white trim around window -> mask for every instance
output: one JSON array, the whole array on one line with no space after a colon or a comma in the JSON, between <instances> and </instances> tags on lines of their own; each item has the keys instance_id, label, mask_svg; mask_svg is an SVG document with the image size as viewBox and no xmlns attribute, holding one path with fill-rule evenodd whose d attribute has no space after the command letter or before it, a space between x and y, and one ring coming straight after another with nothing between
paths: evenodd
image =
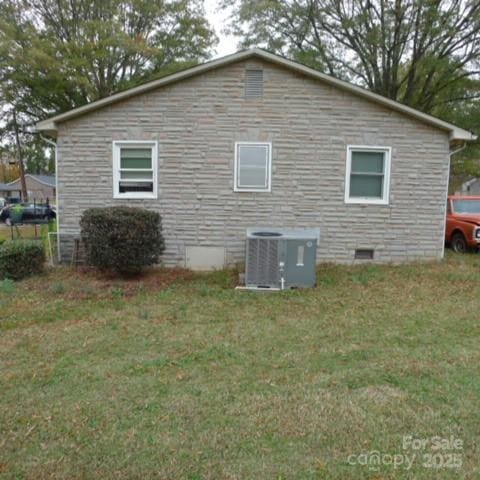
<instances>
[{"instance_id":1,"label":"white trim around window","mask_svg":"<svg viewBox=\"0 0 480 480\"><path fill-rule=\"evenodd\" d=\"M366 204L389 205L391 159L391 147L379 146L351 145L347 145L346 166L345 191L345 203L352 204ZM363 196L351 195L351 179L352 175L379 176L383 177L380 196ZM374 153L383 153L383 168L381 172L352 172L352 156L355 152Z\"/></svg>"},{"instance_id":2,"label":"white trim around window","mask_svg":"<svg viewBox=\"0 0 480 480\"><path fill-rule=\"evenodd\" d=\"M130 141L113 141L112 145L113 159L113 197L120 199L156 199L158 195L158 145L156 141L140 141L132 140ZM129 149L132 153L132 157L124 160L130 160L127 166L122 167L122 152L128 154ZM150 150L151 165L145 162L148 158L148 156L143 157L141 150ZM135 157L138 157L139 166L135 168ZM122 189L127 189L130 183L132 190L122 191ZM134 190L138 187L138 191Z\"/></svg>"},{"instance_id":3,"label":"white trim around window","mask_svg":"<svg viewBox=\"0 0 480 480\"><path fill-rule=\"evenodd\" d=\"M268 142L235 142L235 149L234 174L234 192L271 192L271 180L272 158L272 144ZM249 147L264 150L264 161L263 165L252 165L243 167L246 170L258 170L260 174L260 182L256 183L242 183L242 149L246 152Z\"/></svg>"}]
</instances>

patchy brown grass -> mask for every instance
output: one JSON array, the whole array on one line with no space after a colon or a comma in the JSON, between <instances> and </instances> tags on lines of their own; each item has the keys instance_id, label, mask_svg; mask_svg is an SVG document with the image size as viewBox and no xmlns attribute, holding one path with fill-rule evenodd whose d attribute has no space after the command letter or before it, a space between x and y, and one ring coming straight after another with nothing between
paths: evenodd
<instances>
[{"instance_id":1,"label":"patchy brown grass","mask_svg":"<svg viewBox=\"0 0 480 480\"><path fill-rule=\"evenodd\" d=\"M233 290L235 272L201 275L182 270L151 269L140 279L117 279L86 270L56 269L17 284L0 284L0 478L15 479L206 479L477 479L479 474L480 382L479 318L480 302L480 256L449 256L446 262L400 266L364 267L319 266L317 289L264 294ZM461 452L441 451L442 455L460 452L462 465L458 468L424 466L421 454L433 452L431 445L419 453L410 470L384 463L376 467L349 462L349 457L376 451L389 455L414 453L401 447L404 436L422 439L453 436L465 442Z\"/></svg>"},{"instance_id":2,"label":"patchy brown grass","mask_svg":"<svg viewBox=\"0 0 480 480\"><path fill-rule=\"evenodd\" d=\"M113 273L103 273L93 268L82 267L76 269L61 267L53 270L49 270L44 278L45 282L40 282L36 279L28 279L23 283L27 288L39 293L44 292L49 287L50 292L61 298L73 300L100 299L112 298L112 291L123 297L131 297L139 293L146 293L161 290L175 283L192 281L196 277L193 271L181 268L150 268L138 275L127 277L119 277Z\"/></svg>"},{"instance_id":3,"label":"patchy brown grass","mask_svg":"<svg viewBox=\"0 0 480 480\"><path fill-rule=\"evenodd\" d=\"M34 225L21 225L13 228L13 238L40 238L42 234L42 230L46 227L43 225L38 225L36 231ZM0 239L12 240L12 228L0 222Z\"/></svg>"}]
</instances>

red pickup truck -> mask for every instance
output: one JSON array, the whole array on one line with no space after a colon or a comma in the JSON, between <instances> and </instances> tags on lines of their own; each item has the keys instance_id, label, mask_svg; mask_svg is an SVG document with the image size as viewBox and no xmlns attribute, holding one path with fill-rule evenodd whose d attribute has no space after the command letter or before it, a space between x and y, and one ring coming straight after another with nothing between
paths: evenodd
<instances>
[{"instance_id":1,"label":"red pickup truck","mask_svg":"<svg viewBox=\"0 0 480 480\"><path fill-rule=\"evenodd\" d=\"M445 237L446 243L450 245L455 252L464 253L473 249L477 250L480 245L480 196L449 196L447 202L446 228Z\"/></svg>"}]
</instances>

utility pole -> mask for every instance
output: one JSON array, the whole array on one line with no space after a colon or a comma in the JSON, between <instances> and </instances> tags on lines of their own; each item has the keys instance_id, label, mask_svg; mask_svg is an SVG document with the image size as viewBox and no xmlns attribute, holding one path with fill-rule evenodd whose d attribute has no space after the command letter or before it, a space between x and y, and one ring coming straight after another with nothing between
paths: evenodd
<instances>
[{"instance_id":1,"label":"utility pole","mask_svg":"<svg viewBox=\"0 0 480 480\"><path fill-rule=\"evenodd\" d=\"M18 160L19 164L20 176L22 195L22 199L24 203L28 201L28 196L25 177L25 173L23 159L22 150L19 135L19 129L18 125L17 120L16 110L14 108L13 113L14 127Z\"/></svg>"}]
</instances>

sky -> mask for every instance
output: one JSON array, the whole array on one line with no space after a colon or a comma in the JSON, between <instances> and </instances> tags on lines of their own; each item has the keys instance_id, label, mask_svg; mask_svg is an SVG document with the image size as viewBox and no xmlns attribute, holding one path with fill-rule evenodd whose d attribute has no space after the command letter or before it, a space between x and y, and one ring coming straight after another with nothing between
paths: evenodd
<instances>
[{"instance_id":1,"label":"sky","mask_svg":"<svg viewBox=\"0 0 480 480\"><path fill-rule=\"evenodd\" d=\"M224 11L218 12L218 0L204 0L204 3L207 16L210 23L214 28L219 41L216 47L216 51L213 58L216 58L236 52L238 50L237 45L238 39L230 35L225 35L222 31L227 21L229 13Z\"/></svg>"}]
</instances>

